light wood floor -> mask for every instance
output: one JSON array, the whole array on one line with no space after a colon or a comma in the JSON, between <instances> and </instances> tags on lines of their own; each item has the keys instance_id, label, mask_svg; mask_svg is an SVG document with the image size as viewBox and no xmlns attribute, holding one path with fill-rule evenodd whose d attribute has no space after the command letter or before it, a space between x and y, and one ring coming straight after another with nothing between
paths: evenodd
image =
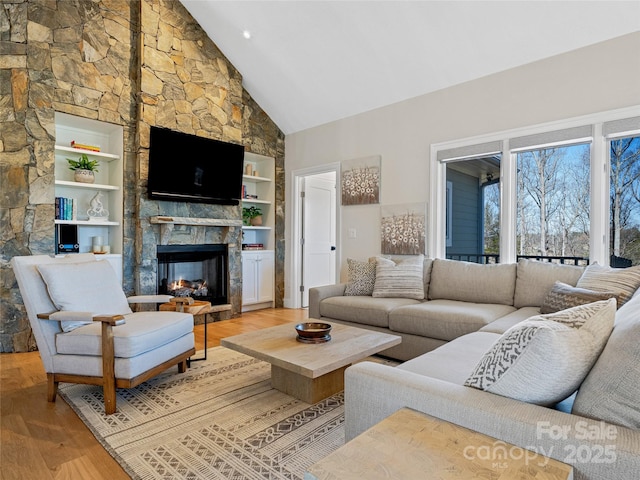
<instances>
[{"instance_id":1,"label":"light wood floor","mask_svg":"<svg viewBox=\"0 0 640 480\"><path fill-rule=\"evenodd\" d=\"M46 402L46 376L37 352L11 354L0 354L0 478L4 480L25 479L45 480L50 479L94 479L117 480L130 478L119 465L104 449L66 403L59 396L55 403ZM307 318L307 310L279 309L268 309L245 313L239 318L208 324L207 348L219 345L220 339L228 336L290 322L296 322ZM204 326L195 326L196 349L202 349L204 335Z\"/></svg>"}]
</instances>

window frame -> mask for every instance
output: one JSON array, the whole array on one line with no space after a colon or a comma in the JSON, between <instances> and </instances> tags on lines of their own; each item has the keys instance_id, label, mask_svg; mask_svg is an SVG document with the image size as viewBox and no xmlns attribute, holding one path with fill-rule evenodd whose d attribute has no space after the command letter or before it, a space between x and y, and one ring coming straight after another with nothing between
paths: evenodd
<instances>
[{"instance_id":1,"label":"window frame","mask_svg":"<svg viewBox=\"0 0 640 480\"><path fill-rule=\"evenodd\" d=\"M610 133L604 133L602 137L604 145L605 161L606 191L607 199L610 200L610 186L611 164L611 158L610 154L611 150L611 142L620 139L631 137L640 137L640 128L631 128L633 129L617 131ZM612 254L611 241L611 207L609 200L605 205L605 213L606 231L605 229L606 243L605 247L606 251L607 259L610 260Z\"/></svg>"},{"instance_id":2,"label":"window frame","mask_svg":"<svg viewBox=\"0 0 640 480\"><path fill-rule=\"evenodd\" d=\"M609 166L609 142L614 139L640 133L636 128L604 134L603 127L607 122L624 124L624 120L640 116L640 105L527 127L509 130L448 142L432 144L430 150L429 175L429 208L428 223L430 234L427 239L427 254L434 258L445 258L446 254L446 163L462 158L445 158L445 151L451 152L473 150L473 146L501 142L500 208L500 258L502 263L515 263L517 258L516 233L517 172L516 155L518 151L578 143L590 142L590 197L590 261L609 266ZM580 137L565 139L510 149L510 140L520 140L524 137L554 138L554 133L573 130L583 133ZM591 126L591 137L584 137L584 130L578 127Z\"/></svg>"}]
</instances>

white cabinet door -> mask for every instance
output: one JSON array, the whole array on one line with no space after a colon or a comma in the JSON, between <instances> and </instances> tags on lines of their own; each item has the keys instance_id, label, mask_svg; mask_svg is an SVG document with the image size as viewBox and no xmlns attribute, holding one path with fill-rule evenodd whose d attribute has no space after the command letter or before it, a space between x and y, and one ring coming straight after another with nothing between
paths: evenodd
<instances>
[{"instance_id":1,"label":"white cabinet door","mask_svg":"<svg viewBox=\"0 0 640 480\"><path fill-rule=\"evenodd\" d=\"M274 278L274 251L269 251L260 254L257 264L257 278L259 279L258 286L258 302L269 302L273 300Z\"/></svg>"},{"instance_id":2,"label":"white cabinet door","mask_svg":"<svg viewBox=\"0 0 640 480\"><path fill-rule=\"evenodd\" d=\"M242 251L243 293L243 305L260 304L273 301L275 258L273 251Z\"/></svg>"},{"instance_id":3,"label":"white cabinet door","mask_svg":"<svg viewBox=\"0 0 640 480\"><path fill-rule=\"evenodd\" d=\"M243 296L242 301L243 305L248 304L257 303L258 299L258 282L257 267L258 263L254 252L242 252L242 280L243 284L242 291Z\"/></svg>"}]
</instances>

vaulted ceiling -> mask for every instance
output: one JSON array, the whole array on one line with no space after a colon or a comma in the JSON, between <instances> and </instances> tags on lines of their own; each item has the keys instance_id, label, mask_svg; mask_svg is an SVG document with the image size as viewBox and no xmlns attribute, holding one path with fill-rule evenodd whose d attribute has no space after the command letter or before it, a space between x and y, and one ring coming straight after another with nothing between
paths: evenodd
<instances>
[{"instance_id":1,"label":"vaulted ceiling","mask_svg":"<svg viewBox=\"0 0 640 480\"><path fill-rule=\"evenodd\" d=\"M494 1L414 0L368 1L180 0L242 75L245 88L286 134L292 133L377 108L640 30L640 0L616 1ZM606 68L605 64L593 68Z\"/></svg>"}]
</instances>

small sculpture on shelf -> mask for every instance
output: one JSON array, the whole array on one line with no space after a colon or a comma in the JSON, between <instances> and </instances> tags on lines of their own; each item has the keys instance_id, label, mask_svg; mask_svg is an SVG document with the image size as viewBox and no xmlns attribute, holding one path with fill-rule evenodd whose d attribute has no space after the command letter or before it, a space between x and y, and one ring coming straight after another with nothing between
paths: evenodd
<instances>
[{"instance_id":1,"label":"small sculpture on shelf","mask_svg":"<svg viewBox=\"0 0 640 480\"><path fill-rule=\"evenodd\" d=\"M108 210L104 207L101 199L103 195L102 192L97 192L95 196L90 200L90 207L87 211L90 220L95 221L107 221L109 216Z\"/></svg>"}]
</instances>

